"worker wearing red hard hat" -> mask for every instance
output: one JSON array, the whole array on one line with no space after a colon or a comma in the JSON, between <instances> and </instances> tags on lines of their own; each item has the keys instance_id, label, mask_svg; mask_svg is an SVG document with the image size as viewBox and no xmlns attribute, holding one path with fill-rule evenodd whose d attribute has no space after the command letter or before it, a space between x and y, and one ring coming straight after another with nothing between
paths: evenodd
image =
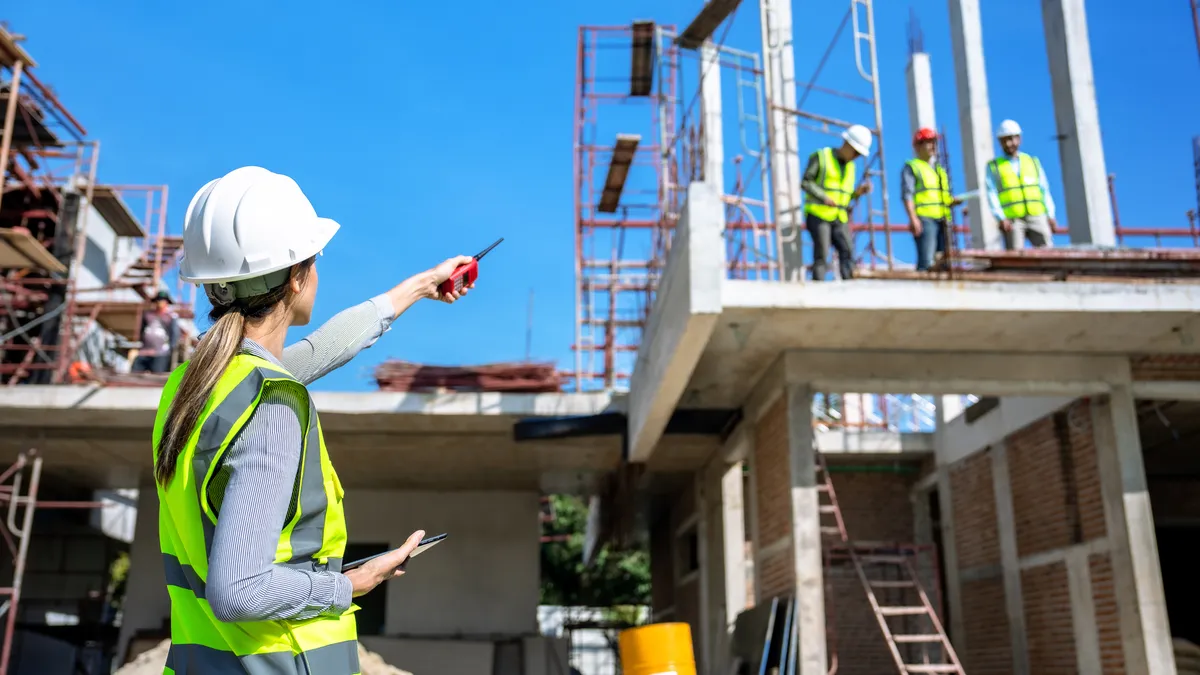
<instances>
[{"instance_id":1,"label":"worker wearing red hard hat","mask_svg":"<svg viewBox=\"0 0 1200 675\"><path fill-rule=\"evenodd\" d=\"M901 172L901 196L908 216L910 230L914 237L917 253L916 269L924 271L932 268L936 254L945 254L952 214L951 208L962 201L952 197L947 171L938 162L937 151L938 133L928 127L917 129L913 138L914 158L907 162Z\"/></svg>"},{"instance_id":2,"label":"worker wearing red hard hat","mask_svg":"<svg viewBox=\"0 0 1200 675\"><path fill-rule=\"evenodd\" d=\"M163 390L153 431L154 474L159 505L160 544L172 617L168 672L352 675L360 672L353 599L398 575L425 533L417 529L404 545L343 574L342 561L348 537L342 487L330 459L308 385L371 345L401 313L423 297L452 303L468 288L443 294L438 288L460 266L473 260L461 255L411 277L387 292L337 314L308 338L284 348L288 328L309 323L319 280L315 260L339 229L338 222L319 216L294 179L258 167L241 167L203 186L186 210L180 278L203 287L212 304L211 325L189 361L172 372Z\"/></svg>"},{"instance_id":3,"label":"worker wearing red hard hat","mask_svg":"<svg viewBox=\"0 0 1200 675\"><path fill-rule=\"evenodd\" d=\"M1010 250L1022 248L1027 239L1034 248L1051 247L1053 230L1057 224L1055 218L1055 205L1050 193L1046 175L1038 158L1019 151L1022 131L1018 123L1006 118L998 127L996 135L1005 156L991 160L985 173L985 186L988 204L1004 235L1006 247Z\"/></svg>"},{"instance_id":4,"label":"worker wearing red hard hat","mask_svg":"<svg viewBox=\"0 0 1200 675\"><path fill-rule=\"evenodd\" d=\"M869 154L872 142L872 131L861 125L851 125L842 134L842 145L837 148L831 146L819 149L811 155L801 181L801 188L805 194L805 207L806 227L813 241L812 277L814 281L825 281L830 244L837 250L840 275L843 280L853 278L854 262L849 225L849 213L853 199L869 192L871 188L870 182L865 180L856 187L856 173L855 158Z\"/></svg>"}]
</instances>

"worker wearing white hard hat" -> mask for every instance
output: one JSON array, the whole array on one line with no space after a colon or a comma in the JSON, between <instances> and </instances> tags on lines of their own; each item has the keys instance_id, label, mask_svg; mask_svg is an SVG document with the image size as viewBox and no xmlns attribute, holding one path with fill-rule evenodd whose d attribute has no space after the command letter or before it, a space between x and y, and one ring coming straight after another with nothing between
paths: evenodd
<instances>
[{"instance_id":1,"label":"worker wearing white hard hat","mask_svg":"<svg viewBox=\"0 0 1200 675\"><path fill-rule=\"evenodd\" d=\"M347 538L340 483L326 450L316 409L305 387L374 343L399 315L423 297L452 303L467 291L442 295L437 287L471 257L458 256L404 281L391 290L338 314L306 339L285 348L287 328L309 323L318 285L316 258L340 227L336 221L320 217L294 179L257 167L242 167L206 184L192 199L185 216L181 278L202 286L212 303L211 326L189 361L173 372L163 390L153 434L154 469L160 506L160 540L172 610L172 644L168 663L184 664L188 672L239 673L324 673L350 675L359 671L352 599L403 573L402 566L425 533L416 531L403 546L343 574L340 566Z\"/></svg>"},{"instance_id":2,"label":"worker wearing white hard hat","mask_svg":"<svg viewBox=\"0 0 1200 675\"><path fill-rule=\"evenodd\" d=\"M1053 230L1056 226L1055 207L1049 188L1047 178L1039 159L1019 151L1022 131L1018 123L1007 118L998 125L996 135L1004 155L989 162L985 178L985 189L988 205L1004 234L1006 247L1011 250L1023 247L1025 241L1038 248L1052 246Z\"/></svg>"},{"instance_id":3,"label":"worker wearing white hard hat","mask_svg":"<svg viewBox=\"0 0 1200 675\"><path fill-rule=\"evenodd\" d=\"M854 262L849 223L849 214L853 199L870 192L871 183L865 180L856 186L857 176L855 158L869 155L872 143L872 131L861 125L852 125L841 134L842 144L839 148L824 147L811 154L801 182L801 187L805 194L806 227L813 241L812 277L814 281L825 281L830 245L837 250L841 279L852 279L854 274Z\"/></svg>"}]
</instances>

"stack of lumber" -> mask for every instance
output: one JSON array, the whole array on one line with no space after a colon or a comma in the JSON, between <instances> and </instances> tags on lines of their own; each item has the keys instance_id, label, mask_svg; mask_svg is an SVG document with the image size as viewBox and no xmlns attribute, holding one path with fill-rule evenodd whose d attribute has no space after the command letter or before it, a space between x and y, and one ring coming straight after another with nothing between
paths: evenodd
<instances>
[{"instance_id":1,"label":"stack of lumber","mask_svg":"<svg viewBox=\"0 0 1200 675\"><path fill-rule=\"evenodd\" d=\"M382 391L413 392L461 391L468 392L523 392L528 393L557 392L561 390L562 382L554 363L518 362L496 363L468 366L436 366L398 360L387 360L375 369L374 378Z\"/></svg>"}]
</instances>

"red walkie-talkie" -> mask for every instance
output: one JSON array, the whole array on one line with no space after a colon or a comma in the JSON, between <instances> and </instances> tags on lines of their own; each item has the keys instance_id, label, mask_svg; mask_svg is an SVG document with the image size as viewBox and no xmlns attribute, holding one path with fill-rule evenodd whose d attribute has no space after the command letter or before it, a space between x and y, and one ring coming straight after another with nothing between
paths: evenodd
<instances>
[{"instance_id":1,"label":"red walkie-talkie","mask_svg":"<svg viewBox=\"0 0 1200 675\"><path fill-rule=\"evenodd\" d=\"M444 295L452 292L456 292L473 283L478 277L478 261L499 244L503 241L503 236L494 243L472 258L471 262L458 267L451 274L448 279L439 286L439 292Z\"/></svg>"}]
</instances>

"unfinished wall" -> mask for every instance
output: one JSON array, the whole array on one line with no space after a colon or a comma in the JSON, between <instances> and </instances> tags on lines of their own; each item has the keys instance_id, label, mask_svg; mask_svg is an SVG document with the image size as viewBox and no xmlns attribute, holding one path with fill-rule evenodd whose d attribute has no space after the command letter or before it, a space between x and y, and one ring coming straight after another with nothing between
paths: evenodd
<instances>
[{"instance_id":1,"label":"unfinished wall","mask_svg":"<svg viewBox=\"0 0 1200 675\"><path fill-rule=\"evenodd\" d=\"M540 577L539 548L539 493L486 491L434 492L357 490L345 500L350 543L385 543L398 547L414 529L423 529L430 534L448 532L451 537L410 564L407 575L374 591L386 593L385 634L444 640L477 640L489 643L500 636L536 635ZM158 543L157 500L153 489L145 489L139 499L139 515L131 555L131 567L123 639L136 630L159 627L170 613Z\"/></svg>"},{"instance_id":2,"label":"unfinished wall","mask_svg":"<svg viewBox=\"0 0 1200 675\"><path fill-rule=\"evenodd\" d=\"M1024 644L1030 673L1078 673L1080 648L1098 651L1103 673L1124 673L1121 637L1106 528L1105 513L1089 403L1079 400L1008 435L1004 440L949 466L955 540L961 586L962 636L952 636L969 673L1008 673L1014 670L1013 652ZM1003 563L1004 537L1014 550L1018 571L1006 593ZM1069 566L1077 563L1076 578L1086 575L1091 597L1073 602ZM1007 603L1019 601L1022 612L1014 619ZM1003 510L1011 500L1011 520ZM998 489L1006 489L1009 495L996 494ZM1020 630L1015 641L1012 629Z\"/></svg>"},{"instance_id":3,"label":"unfinished wall","mask_svg":"<svg viewBox=\"0 0 1200 675\"><path fill-rule=\"evenodd\" d=\"M959 645L959 654L964 666L972 672L986 675L1010 673L1012 669L1012 646L1006 609L1003 583L1000 574L1000 554L990 453L985 451L974 455L950 467L950 490L954 520L955 543L960 570L987 570L981 575L964 574L961 587L962 623L966 640L952 635L952 642Z\"/></svg>"},{"instance_id":4,"label":"unfinished wall","mask_svg":"<svg viewBox=\"0 0 1200 675\"><path fill-rule=\"evenodd\" d=\"M757 595L763 601L779 595L790 594L794 591L794 570L792 540L792 512L786 397L781 397L758 421L754 429L753 458L754 481L756 488L757 549L755 553L756 576L758 583Z\"/></svg>"},{"instance_id":5,"label":"unfinished wall","mask_svg":"<svg viewBox=\"0 0 1200 675\"><path fill-rule=\"evenodd\" d=\"M853 540L865 542L908 542L913 539L914 523L910 493L916 473L908 473L891 465L850 465L830 463L830 471L849 537ZM838 673L842 675L871 675L895 670L894 662L856 571L848 559L835 559L826 568L826 606L829 653L838 655ZM877 589L877 594L883 602L895 590ZM895 604L909 604L898 600Z\"/></svg>"}]
</instances>

